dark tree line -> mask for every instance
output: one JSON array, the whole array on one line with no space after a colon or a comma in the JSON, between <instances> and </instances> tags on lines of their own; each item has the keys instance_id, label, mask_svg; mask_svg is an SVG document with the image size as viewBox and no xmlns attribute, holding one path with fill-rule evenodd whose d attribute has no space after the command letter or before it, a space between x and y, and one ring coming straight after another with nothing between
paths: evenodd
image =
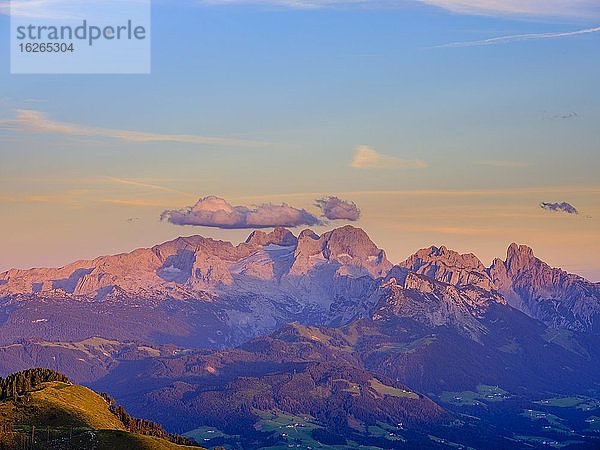
<instances>
[{"instance_id":1,"label":"dark tree line","mask_svg":"<svg viewBox=\"0 0 600 450\"><path fill-rule=\"evenodd\" d=\"M19 395L22 395L33 390L42 383L57 381L61 382L70 383L70 380L64 375L51 369L41 368L33 368L12 374L5 378L0 377L0 400L11 398L15 398Z\"/></svg>"},{"instance_id":2,"label":"dark tree line","mask_svg":"<svg viewBox=\"0 0 600 450\"><path fill-rule=\"evenodd\" d=\"M39 386L44 383L51 382L58 382L71 383L68 377L63 374L51 369L41 368L32 368L12 374L5 378L0 377L0 401L11 398L16 400L18 396L34 391ZM163 427L157 423L150 420L136 418L128 414L124 407L120 405L116 405L115 401L105 393L100 394L107 401L110 410L123 424L127 431L137 434L159 437L170 441L176 444L195 446L199 445L194 440L177 434L171 434L165 431ZM0 432L1 436L14 434L12 429L8 430L6 423ZM21 436L21 433L16 433L13 438L20 438L29 439L29 436ZM0 449L4 447L3 439L0 439Z\"/></svg>"},{"instance_id":3,"label":"dark tree line","mask_svg":"<svg viewBox=\"0 0 600 450\"><path fill-rule=\"evenodd\" d=\"M132 433L162 438L179 445L199 446L193 439L173 433L169 433L159 424L151 420L135 418L128 413L122 405L117 405L114 399L104 392L100 395L106 400L109 405L110 410L121 422L124 426L126 430Z\"/></svg>"}]
</instances>

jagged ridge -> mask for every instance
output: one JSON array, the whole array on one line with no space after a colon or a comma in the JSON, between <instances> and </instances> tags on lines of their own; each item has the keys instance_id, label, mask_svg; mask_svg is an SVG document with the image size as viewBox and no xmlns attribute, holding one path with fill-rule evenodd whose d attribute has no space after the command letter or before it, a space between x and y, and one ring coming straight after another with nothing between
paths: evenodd
<instances>
[{"instance_id":1,"label":"jagged ridge","mask_svg":"<svg viewBox=\"0 0 600 450\"><path fill-rule=\"evenodd\" d=\"M203 308L212 310L226 326L237 328L232 343L246 336L269 331L290 320L298 320L308 324L343 324L355 318L370 315L383 296L393 296L396 300L395 312L436 324L461 324L472 334L478 329L477 318L490 302L506 303L551 326L581 331L600 332L600 289L598 285L549 266L535 257L530 247L511 244L505 260L496 259L490 267L485 267L474 254L460 254L441 246L422 249L394 267L363 230L349 225L320 235L306 229L297 236L282 227L269 232L253 231L245 242L237 245L200 236L180 238L149 248L113 256L103 256L90 261L80 261L58 269L11 270L0 275L0 296L30 300L41 297L48 299L74 298L102 302L118 302L131 304L131 299L163 302L169 300L200 300ZM411 300L410 292L427 294L416 302ZM256 329L254 334L243 329L251 324ZM432 281L454 287L432 286ZM422 302L435 297L438 301Z\"/></svg>"}]
</instances>

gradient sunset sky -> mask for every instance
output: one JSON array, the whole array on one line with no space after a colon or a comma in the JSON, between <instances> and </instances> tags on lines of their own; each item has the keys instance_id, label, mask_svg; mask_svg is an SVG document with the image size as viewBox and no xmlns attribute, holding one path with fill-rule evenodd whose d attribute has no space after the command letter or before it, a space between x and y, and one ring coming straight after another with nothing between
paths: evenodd
<instances>
[{"instance_id":1,"label":"gradient sunset sky","mask_svg":"<svg viewBox=\"0 0 600 450\"><path fill-rule=\"evenodd\" d=\"M215 194L234 205L285 204L319 215L314 200L331 194L356 203L362 212L354 225L363 227L394 263L431 244L477 254L485 264L504 255L510 242L526 244L550 264L600 282L600 13L597 0L490 0L286 1L216 0L153 2L151 75L10 75L8 32L10 25L5 2L0 2L0 233L0 272L13 267L60 266L69 262L149 246L182 235L196 234L240 242L251 230L176 225L160 220L161 212L193 205L201 198ZM540 208L541 202L567 202L577 209L578 215ZM338 220L311 227L319 233L348 222Z\"/></svg>"}]
</instances>

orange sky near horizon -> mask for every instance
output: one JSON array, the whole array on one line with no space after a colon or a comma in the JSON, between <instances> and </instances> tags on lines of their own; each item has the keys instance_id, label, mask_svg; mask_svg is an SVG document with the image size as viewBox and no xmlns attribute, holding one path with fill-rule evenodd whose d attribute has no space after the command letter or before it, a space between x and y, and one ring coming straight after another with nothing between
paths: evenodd
<instances>
[{"instance_id":1,"label":"orange sky near horizon","mask_svg":"<svg viewBox=\"0 0 600 450\"><path fill-rule=\"evenodd\" d=\"M600 251L600 236L597 223L600 217L600 186L578 187L553 187L474 190L419 190L272 194L261 196L223 196L232 204L252 205L265 202L286 203L315 213L314 200L326 194L333 194L356 202L362 211L362 217L354 225L365 229L375 243L385 250L390 260L396 264L420 248L436 245L444 245L457 251L475 253L486 266L496 257L504 258L508 244L515 242L531 246L538 257L552 265L581 275L593 281L600 281L600 268L596 259ZM252 230L223 230L214 228L171 225L159 219L162 210L188 206L195 202L195 196L185 194L185 185L173 188L157 185L155 181L101 179L94 181L89 180L59 189L0 196L0 214L3 219L2 234L11 237L3 243L0 255L0 270L46 266L61 266L78 259L90 259L100 255L118 253L149 246L180 236L196 234L237 242L243 241ZM562 199L567 198L581 210L578 215L547 212L538 207L540 200ZM318 233L343 225L345 221L333 221L324 226L311 227ZM304 226L292 230L297 234Z\"/></svg>"}]
</instances>

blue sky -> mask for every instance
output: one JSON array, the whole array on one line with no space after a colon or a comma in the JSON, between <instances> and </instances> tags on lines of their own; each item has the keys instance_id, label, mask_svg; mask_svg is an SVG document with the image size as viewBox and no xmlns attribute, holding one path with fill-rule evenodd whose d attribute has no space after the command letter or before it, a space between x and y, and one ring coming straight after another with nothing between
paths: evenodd
<instances>
[{"instance_id":1,"label":"blue sky","mask_svg":"<svg viewBox=\"0 0 600 450\"><path fill-rule=\"evenodd\" d=\"M316 2L309 8L294 2L157 2L153 4L151 75L9 75L8 15L0 15L0 55L0 212L13 243L0 255L0 269L50 264L146 245L181 234L205 234L239 241L248 231L183 228L158 221L161 211L193 205L196 199L215 194L235 204L282 201L309 210L316 196L334 194L357 202L364 212L360 222L397 261L417 248L437 243L480 254L484 260L501 255L511 240L529 244L550 261L600 281L600 269L594 259L600 249L597 221L600 217L597 129L600 117L600 59L600 32L525 40L514 38L502 44L437 47L452 43L469 43L497 37L572 32L599 27L600 15L593 2L538 1L504 2L431 0L430 4L407 1L374 3ZM354 151L364 145L393 161L423 161L426 167L351 167ZM570 201L582 212L576 217L540 211L537 204L543 201ZM204 144L199 137L220 137L218 143ZM101 234L104 229L112 232L90 242L89 233ZM122 131L146 134L122 136ZM19 116L18 109L35 113Z\"/></svg>"}]
</instances>

